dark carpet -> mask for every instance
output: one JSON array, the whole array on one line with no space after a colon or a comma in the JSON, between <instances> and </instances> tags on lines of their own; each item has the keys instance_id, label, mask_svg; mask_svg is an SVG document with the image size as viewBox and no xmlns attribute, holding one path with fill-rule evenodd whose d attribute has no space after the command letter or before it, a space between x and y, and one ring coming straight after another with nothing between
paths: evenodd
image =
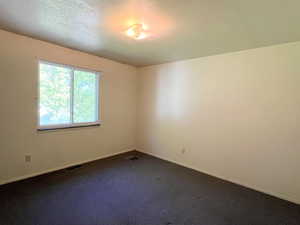
<instances>
[{"instance_id":1,"label":"dark carpet","mask_svg":"<svg viewBox=\"0 0 300 225\"><path fill-rule=\"evenodd\" d=\"M300 206L271 196L248 189L244 187L191 170L141 153L133 152L85 164L81 167L56 172L6 185L0 186L0 225L6 225L300 225ZM136 153L140 159L131 160L127 157Z\"/></svg>"}]
</instances>

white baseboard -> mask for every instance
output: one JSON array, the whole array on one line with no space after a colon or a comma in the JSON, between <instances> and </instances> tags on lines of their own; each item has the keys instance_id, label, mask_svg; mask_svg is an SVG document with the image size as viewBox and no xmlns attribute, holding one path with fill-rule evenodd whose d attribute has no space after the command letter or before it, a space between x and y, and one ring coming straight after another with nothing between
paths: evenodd
<instances>
[{"instance_id":1,"label":"white baseboard","mask_svg":"<svg viewBox=\"0 0 300 225\"><path fill-rule=\"evenodd\" d=\"M0 185L6 184L22 180L45 174L60 170L73 166L79 165L80 164L84 164L90 162L96 161L97 160L106 158L110 157L124 153L133 151L136 149L128 149L115 153L111 154L107 154L93 159L90 159L74 163L68 164L58 167L40 172L30 174L22 176L12 178L2 181L0 181Z\"/></svg>"},{"instance_id":2,"label":"white baseboard","mask_svg":"<svg viewBox=\"0 0 300 225\"><path fill-rule=\"evenodd\" d=\"M276 193L271 191L267 191L261 188L257 187L253 185L246 184L245 182L241 182L236 180L225 178L227 177L217 175L203 170L201 168L201 170L193 166L190 166L180 162L166 158L156 154L138 149L137 150L137 151L153 156L157 158L177 164L187 168L189 168L214 177L231 182L232 183L237 184L244 187L260 192L264 193L268 195L274 196L274 197L294 203L298 205L300 205L300 200L296 200L293 198L289 197L284 194L280 193Z\"/></svg>"}]
</instances>

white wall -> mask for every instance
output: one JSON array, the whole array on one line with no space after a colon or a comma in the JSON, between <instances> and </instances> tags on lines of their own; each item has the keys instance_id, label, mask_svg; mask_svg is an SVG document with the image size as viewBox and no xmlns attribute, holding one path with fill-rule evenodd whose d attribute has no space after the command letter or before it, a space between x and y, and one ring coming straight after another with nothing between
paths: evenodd
<instances>
[{"instance_id":1,"label":"white wall","mask_svg":"<svg viewBox=\"0 0 300 225\"><path fill-rule=\"evenodd\" d=\"M300 203L300 54L300 42L288 44L183 61L147 67L140 69L139 74L138 149L210 174L292 201ZM183 147L187 151L182 154Z\"/></svg>"},{"instance_id":2,"label":"white wall","mask_svg":"<svg viewBox=\"0 0 300 225\"><path fill-rule=\"evenodd\" d=\"M136 68L105 59L93 56L22 36L0 30L0 184L21 178L85 161L113 154L122 151L135 149L136 107ZM39 58L45 60L87 68L103 72L100 88L101 94L101 118L103 122L103 126L50 132L37 132L36 128L37 122L37 81L38 77L37 62ZM32 163L25 163L24 158L26 154L32 155Z\"/></svg>"}]
</instances>

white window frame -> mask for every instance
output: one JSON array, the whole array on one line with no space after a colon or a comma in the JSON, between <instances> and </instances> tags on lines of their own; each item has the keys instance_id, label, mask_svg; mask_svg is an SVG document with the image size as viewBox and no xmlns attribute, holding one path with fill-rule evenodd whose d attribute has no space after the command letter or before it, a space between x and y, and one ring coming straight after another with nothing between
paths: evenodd
<instances>
[{"instance_id":1,"label":"white window frame","mask_svg":"<svg viewBox=\"0 0 300 225\"><path fill-rule=\"evenodd\" d=\"M37 125L37 131L52 130L62 129L73 128L83 127L94 126L99 126L101 125L100 114L100 94L99 89L101 76L101 72L96 71L78 67L57 63L47 61L43 60L38 60L38 91L37 104L38 108L37 112L38 116ZM50 65L54 66L66 68L71 70L71 85L70 92L71 90L70 109L70 117L71 122L70 123L62 124L44 125L40 125L40 65L42 64ZM73 110L74 88L74 84L73 86L74 78L74 71L83 71L87 72L94 73L96 77L96 94L97 92L96 99L96 121L92 122L88 122L78 123L73 122Z\"/></svg>"}]
</instances>

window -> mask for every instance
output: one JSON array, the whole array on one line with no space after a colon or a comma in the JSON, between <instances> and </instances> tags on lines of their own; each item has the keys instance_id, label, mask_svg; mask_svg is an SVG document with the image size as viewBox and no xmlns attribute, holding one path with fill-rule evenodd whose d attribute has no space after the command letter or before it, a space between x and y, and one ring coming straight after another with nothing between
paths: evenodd
<instances>
[{"instance_id":1,"label":"window","mask_svg":"<svg viewBox=\"0 0 300 225\"><path fill-rule=\"evenodd\" d=\"M95 125L99 125L99 93L98 89L99 79L99 73L95 72L63 65L40 61L39 66L39 130L57 129L62 128L85 126Z\"/></svg>"}]
</instances>

